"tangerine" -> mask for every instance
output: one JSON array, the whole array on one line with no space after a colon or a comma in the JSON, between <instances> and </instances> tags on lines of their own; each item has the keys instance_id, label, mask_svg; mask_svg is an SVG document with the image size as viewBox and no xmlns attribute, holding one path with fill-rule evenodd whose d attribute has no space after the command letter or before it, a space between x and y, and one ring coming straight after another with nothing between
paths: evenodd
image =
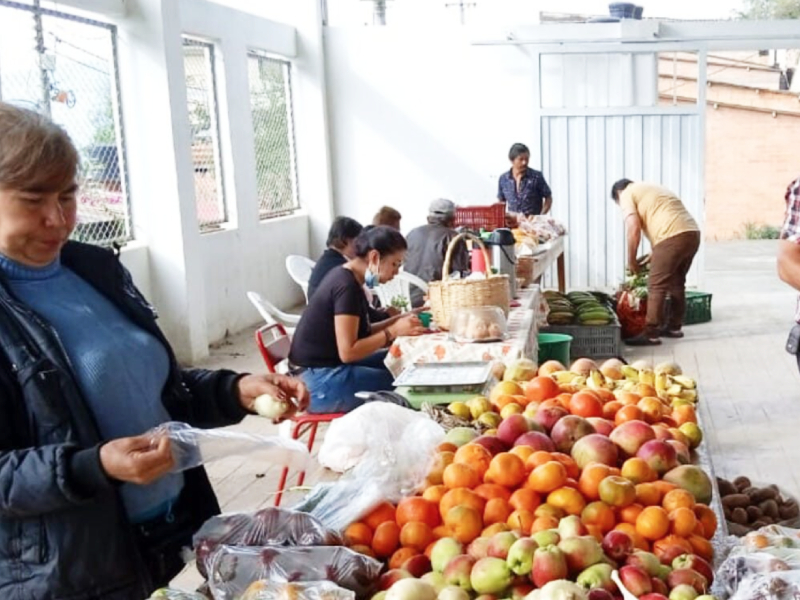
<instances>
[{"instance_id":1,"label":"tangerine","mask_svg":"<svg viewBox=\"0 0 800 600\"><path fill-rule=\"evenodd\" d=\"M670 533L681 537L688 538L694 531L698 521L692 509L684 507L679 507L669 513L670 527Z\"/></svg>"},{"instance_id":2,"label":"tangerine","mask_svg":"<svg viewBox=\"0 0 800 600\"><path fill-rule=\"evenodd\" d=\"M710 540L714 535L718 526L716 514L710 507L701 503L697 503L693 509L698 520L703 525L703 535L705 539Z\"/></svg>"},{"instance_id":3,"label":"tangerine","mask_svg":"<svg viewBox=\"0 0 800 600\"><path fill-rule=\"evenodd\" d=\"M589 500L599 500L599 488L600 482L611 474L610 467L604 464L598 463L589 463L582 471L578 480L578 490Z\"/></svg>"},{"instance_id":4,"label":"tangerine","mask_svg":"<svg viewBox=\"0 0 800 600\"><path fill-rule=\"evenodd\" d=\"M532 470L544 463L554 460L553 453L547 451L543 451L535 451L530 455L526 461L526 467L530 470ZM514 448L526 447L530 449L530 447L524 446L518 446Z\"/></svg>"},{"instance_id":5,"label":"tangerine","mask_svg":"<svg viewBox=\"0 0 800 600\"><path fill-rule=\"evenodd\" d=\"M690 535L688 540L692 548L692 552L709 562L713 561L713 556L714 552L713 547L709 540L706 537L697 535Z\"/></svg>"},{"instance_id":6,"label":"tangerine","mask_svg":"<svg viewBox=\"0 0 800 600\"><path fill-rule=\"evenodd\" d=\"M640 483L635 486L636 494L636 502L644 506L656 506L661 504L661 494L657 487L650 482Z\"/></svg>"},{"instance_id":7,"label":"tangerine","mask_svg":"<svg viewBox=\"0 0 800 600\"><path fill-rule=\"evenodd\" d=\"M559 386L551 377L541 376L537 376L525 384L524 389L524 394L531 402L542 402L549 399L554 398L561 392Z\"/></svg>"},{"instance_id":8,"label":"tangerine","mask_svg":"<svg viewBox=\"0 0 800 600\"><path fill-rule=\"evenodd\" d=\"M652 541L660 540L668 534L670 527L669 517L667 513L663 508L655 506L648 506L637 516L635 525L637 531L646 539Z\"/></svg>"},{"instance_id":9,"label":"tangerine","mask_svg":"<svg viewBox=\"0 0 800 600\"><path fill-rule=\"evenodd\" d=\"M391 556L398 547L400 543L400 527L393 521L386 521L378 525L374 532L372 543L372 548L376 556L380 558L387 558Z\"/></svg>"},{"instance_id":10,"label":"tangerine","mask_svg":"<svg viewBox=\"0 0 800 600\"><path fill-rule=\"evenodd\" d=\"M450 509L447 513L444 520L446 526L451 536L463 544L468 544L476 538L480 536L483 528L482 516L476 509L461 504Z\"/></svg>"},{"instance_id":11,"label":"tangerine","mask_svg":"<svg viewBox=\"0 0 800 600\"><path fill-rule=\"evenodd\" d=\"M497 523L505 523L510 515L514 510L507 500L497 497L488 500L484 509L483 516L484 525L491 525Z\"/></svg>"},{"instance_id":12,"label":"tangerine","mask_svg":"<svg viewBox=\"0 0 800 600\"><path fill-rule=\"evenodd\" d=\"M630 404L621 407L615 414L614 421L616 425L620 425L623 423L634 420L644 421L644 415L641 409L636 404Z\"/></svg>"},{"instance_id":13,"label":"tangerine","mask_svg":"<svg viewBox=\"0 0 800 600\"><path fill-rule=\"evenodd\" d=\"M619 517L619 521L631 524L635 524L638 517L644 508L641 504L635 503L618 510Z\"/></svg>"},{"instance_id":14,"label":"tangerine","mask_svg":"<svg viewBox=\"0 0 800 600\"><path fill-rule=\"evenodd\" d=\"M603 413L602 417L609 420L614 420L615 416L617 412L623 405L619 400L613 400L603 405Z\"/></svg>"},{"instance_id":15,"label":"tangerine","mask_svg":"<svg viewBox=\"0 0 800 600\"><path fill-rule=\"evenodd\" d=\"M446 487L450 489L459 488L473 488L481 483L481 478L478 473L467 464L461 463L454 463L449 465L444 469L443 478L443 482Z\"/></svg>"},{"instance_id":16,"label":"tangerine","mask_svg":"<svg viewBox=\"0 0 800 600\"><path fill-rule=\"evenodd\" d=\"M510 514L507 520L507 525L513 530L517 530L521 532L525 535L529 535L531 532L533 524L536 518L532 512L527 510L516 510Z\"/></svg>"},{"instance_id":17,"label":"tangerine","mask_svg":"<svg viewBox=\"0 0 800 600\"><path fill-rule=\"evenodd\" d=\"M407 523L411 521L417 521L424 522L432 528L440 524L440 520L439 513L435 504L419 496L403 498L397 505L396 514L396 522L401 528Z\"/></svg>"},{"instance_id":18,"label":"tangerine","mask_svg":"<svg viewBox=\"0 0 800 600\"><path fill-rule=\"evenodd\" d=\"M613 509L608 505L601 501L595 501L586 505L581 514L581 519L584 524L598 527L602 533L606 533L612 530L616 524L616 517Z\"/></svg>"},{"instance_id":19,"label":"tangerine","mask_svg":"<svg viewBox=\"0 0 800 600\"><path fill-rule=\"evenodd\" d=\"M437 446L436 449L437 452L445 452L443 451L457 452L458 446L449 442L443 442Z\"/></svg>"},{"instance_id":20,"label":"tangerine","mask_svg":"<svg viewBox=\"0 0 800 600\"><path fill-rule=\"evenodd\" d=\"M586 505L586 501L581 492L576 489L568 487L561 487L549 493L547 497L547 504L560 508L570 515L580 515Z\"/></svg>"},{"instance_id":21,"label":"tangerine","mask_svg":"<svg viewBox=\"0 0 800 600\"><path fill-rule=\"evenodd\" d=\"M403 526L400 532L400 542L403 547L410 547L422 552L434 539L434 535L431 527L425 523L416 521L410 521Z\"/></svg>"},{"instance_id":22,"label":"tangerine","mask_svg":"<svg viewBox=\"0 0 800 600\"><path fill-rule=\"evenodd\" d=\"M515 510L523 510L536 511L541 503L541 496L536 492L527 488L520 488L513 492L509 500L509 505Z\"/></svg>"},{"instance_id":23,"label":"tangerine","mask_svg":"<svg viewBox=\"0 0 800 600\"><path fill-rule=\"evenodd\" d=\"M413 548L409 548L401 547L392 554L389 560L389 569L400 569L407 560L419 554L417 550Z\"/></svg>"},{"instance_id":24,"label":"tangerine","mask_svg":"<svg viewBox=\"0 0 800 600\"><path fill-rule=\"evenodd\" d=\"M694 407L690 405L680 405L673 408L671 416L677 426L683 425L688 422L697 423L697 416Z\"/></svg>"},{"instance_id":25,"label":"tangerine","mask_svg":"<svg viewBox=\"0 0 800 600\"><path fill-rule=\"evenodd\" d=\"M652 552L657 555L660 559L667 560L671 557L674 558L675 554L674 550L675 546L681 550L680 554L690 554L694 552L689 541L682 537L670 534L654 542Z\"/></svg>"},{"instance_id":26,"label":"tangerine","mask_svg":"<svg viewBox=\"0 0 800 600\"><path fill-rule=\"evenodd\" d=\"M633 392L618 391L615 394L616 399L624 406L633 405L637 404L641 398L641 396Z\"/></svg>"},{"instance_id":27,"label":"tangerine","mask_svg":"<svg viewBox=\"0 0 800 600\"><path fill-rule=\"evenodd\" d=\"M479 514L483 514L486 502L486 500L468 488L455 488L447 492L442 498L439 504L439 511L442 521L451 508L460 505L468 506L476 510Z\"/></svg>"},{"instance_id":28,"label":"tangerine","mask_svg":"<svg viewBox=\"0 0 800 600\"><path fill-rule=\"evenodd\" d=\"M509 526L505 523L495 523L485 528L481 533L481 537L487 537L489 538L493 536L497 533L505 532L511 530Z\"/></svg>"},{"instance_id":29,"label":"tangerine","mask_svg":"<svg viewBox=\"0 0 800 600\"><path fill-rule=\"evenodd\" d=\"M553 459L564 465L567 471L567 477L577 480L580 476L581 471L576 462L572 457L566 454L558 452L553 452L552 455Z\"/></svg>"},{"instance_id":30,"label":"tangerine","mask_svg":"<svg viewBox=\"0 0 800 600\"><path fill-rule=\"evenodd\" d=\"M635 525L625 522L616 525L614 529L626 533L631 539L635 548L646 551L650 551L650 546L647 540L642 535L637 532Z\"/></svg>"},{"instance_id":31,"label":"tangerine","mask_svg":"<svg viewBox=\"0 0 800 600\"><path fill-rule=\"evenodd\" d=\"M591 417L603 417L603 405L597 396L586 391L582 391L573 395L570 400L568 409L572 414L586 418Z\"/></svg>"},{"instance_id":32,"label":"tangerine","mask_svg":"<svg viewBox=\"0 0 800 600\"><path fill-rule=\"evenodd\" d=\"M654 469L642 458L638 457L633 457L626 460L623 464L621 470L621 476L629 480L635 484L652 482L658 479L658 475Z\"/></svg>"},{"instance_id":33,"label":"tangerine","mask_svg":"<svg viewBox=\"0 0 800 600\"><path fill-rule=\"evenodd\" d=\"M531 469L527 465L527 461L530 456L534 453L534 449L529 446L521 445L513 447L510 451L513 454L517 455L526 465L526 469L529 470Z\"/></svg>"},{"instance_id":34,"label":"tangerine","mask_svg":"<svg viewBox=\"0 0 800 600\"><path fill-rule=\"evenodd\" d=\"M500 452L492 458L489 469L485 475L485 481L492 482L510 488L514 488L520 484L525 480L526 474L525 464L522 459L518 456L509 452Z\"/></svg>"},{"instance_id":35,"label":"tangerine","mask_svg":"<svg viewBox=\"0 0 800 600\"><path fill-rule=\"evenodd\" d=\"M549 493L563 486L568 478L566 469L563 464L557 461L550 461L535 468L528 477L526 487L538 493Z\"/></svg>"},{"instance_id":36,"label":"tangerine","mask_svg":"<svg viewBox=\"0 0 800 600\"><path fill-rule=\"evenodd\" d=\"M473 490L476 494L488 501L494 498L500 498L507 501L511 497L511 492L504 486L493 483L484 483L475 487Z\"/></svg>"},{"instance_id":37,"label":"tangerine","mask_svg":"<svg viewBox=\"0 0 800 600\"><path fill-rule=\"evenodd\" d=\"M677 488L668 492L663 496L662 503L663 508L669 513L681 507L688 508L693 510L696 504L694 496L687 490Z\"/></svg>"},{"instance_id":38,"label":"tangerine","mask_svg":"<svg viewBox=\"0 0 800 600\"><path fill-rule=\"evenodd\" d=\"M471 467L478 475L481 480L482 480L491 462L492 456L488 449L479 444L472 443L468 443L458 449L454 456L454 463L461 464L465 464Z\"/></svg>"},{"instance_id":39,"label":"tangerine","mask_svg":"<svg viewBox=\"0 0 800 600\"><path fill-rule=\"evenodd\" d=\"M531 527L531 533L534 533L545 530L553 529L558 528L559 520L554 517L550 516L539 516L534 518L535 519Z\"/></svg>"},{"instance_id":40,"label":"tangerine","mask_svg":"<svg viewBox=\"0 0 800 600\"><path fill-rule=\"evenodd\" d=\"M348 546L352 546L361 545L371 547L373 536L373 531L369 526L362 522L354 522L345 529L344 538Z\"/></svg>"},{"instance_id":41,"label":"tangerine","mask_svg":"<svg viewBox=\"0 0 800 600\"><path fill-rule=\"evenodd\" d=\"M386 500L375 507L363 520L373 531L377 531L378 526L383 523L388 521L395 522L395 506Z\"/></svg>"},{"instance_id":42,"label":"tangerine","mask_svg":"<svg viewBox=\"0 0 800 600\"><path fill-rule=\"evenodd\" d=\"M422 496L424 499L428 501L438 505L444 495L448 490L447 486L443 485L436 485L428 487L423 491Z\"/></svg>"}]
</instances>

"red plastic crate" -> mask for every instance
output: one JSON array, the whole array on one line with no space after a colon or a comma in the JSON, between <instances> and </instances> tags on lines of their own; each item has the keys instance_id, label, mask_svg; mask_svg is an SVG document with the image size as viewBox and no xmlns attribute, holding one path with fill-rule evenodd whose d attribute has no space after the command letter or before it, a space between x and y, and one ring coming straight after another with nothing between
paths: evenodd
<instances>
[{"instance_id":1,"label":"red plastic crate","mask_svg":"<svg viewBox=\"0 0 800 600\"><path fill-rule=\"evenodd\" d=\"M485 206L469 206L471 207L457 206L455 214L455 227L466 227L473 230L478 231L482 228L487 231L491 231L495 229L505 227L505 218L506 212L504 203L494 203L496 204Z\"/></svg>"}]
</instances>

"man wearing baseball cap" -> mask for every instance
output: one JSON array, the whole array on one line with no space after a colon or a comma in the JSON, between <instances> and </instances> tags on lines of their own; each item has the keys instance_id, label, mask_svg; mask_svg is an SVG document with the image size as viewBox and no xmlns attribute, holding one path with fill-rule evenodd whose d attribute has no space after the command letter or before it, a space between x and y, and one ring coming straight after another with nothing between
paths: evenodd
<instances>
[{"instance_id":1,"label":"man wearing baseball cap","mask_svg":"<svg viewBox=\"0 0 800 600\"><path fill-rule=\"evenodd\" d=\"M413 229L407 237L408 248L404 265L404 270L417 276L427 282L441 280L445 254L450 243L457 233L454 229L456 204L446 199L436 199L430 203L427 220L428 224ZM460 241L454 251L450 267L451 271L463 272L469 269L469 257L466 245ZM412 307L422 306L424 302L423 291L411 286Z\"/></svg>"}]
</instances>

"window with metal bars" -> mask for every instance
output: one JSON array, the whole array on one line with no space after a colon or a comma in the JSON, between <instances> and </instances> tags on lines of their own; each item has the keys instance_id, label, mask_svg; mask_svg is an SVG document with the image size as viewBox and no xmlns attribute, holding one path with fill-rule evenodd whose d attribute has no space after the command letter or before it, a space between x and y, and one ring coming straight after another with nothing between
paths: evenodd
<instances>
[{"instance_id":1,"label":"window with metal bars","mask_svg":"<svg viewBox=\"0 0 800 600\"><path fill-rule=\"evenodd\" d=\"M188 110L191 129L191 143L196 209L199 226L202 232L218 230L220 225L228 221L228 214L223 182L223 173L221 159L221 142L217 96L217 83L215 67L215 47L213 43L184 35L183 42L183 51Z\"/></svg>"},{"instance_id":2,"label":"window with metal bars","mask_svg":"<svg viewBox=\"0 0 800 600\"><path fill-rule=\"evenodd\" d=\"M291 86L291 62L272 56L258 50L249 50L248 55L248 68L250 99L255 149L259 218L263 220L292 213L299 208Z\"/></svg>"},{"instance_id":3,"label":"window with metal bars","mask_svg":"<svg viewBox=\"0 0 800 600\"><path fill-rule=\"evenodd\" d=\"M0 0L0 100L46 114L67 131L80 153L80 162L77 225L73 233L73 239L103 245L125 242L133 238L119 88L117 51L117 30L114 25L42 7L38 1L24 3Z\"/></svg>"}]
</instances>

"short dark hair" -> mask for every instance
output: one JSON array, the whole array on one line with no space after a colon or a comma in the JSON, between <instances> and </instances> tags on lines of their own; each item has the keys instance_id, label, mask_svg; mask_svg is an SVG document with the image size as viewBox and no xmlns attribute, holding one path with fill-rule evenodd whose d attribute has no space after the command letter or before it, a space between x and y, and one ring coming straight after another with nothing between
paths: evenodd
<instances>
[{"instance_id":1,"label":"short dark hair","mask_svg":"<svg viewBox=\"0 0 800 600\"><path fill-rule=\"evenodd\" d=\"M393 208L388 206L382 206L373 218L373 225L378 226L384 226L388 225L391 226L396 223L399 223L402 218L402 216L400 212Z\"/></svg>"},{"instance_id":2,"label":"short dark hair","mask_svg":"<svg viewBox=\"0 0 800 600\"><path fill-rule=\"evenodd\" d=\"M376 226L367 230L365 227L356 239L356 256L364 259L371 250L376 250L379 254L382 257L407 249L407 242L401 233L397 230L388 226Z\"/></svg>"},{"instance_id":3,"label":"short dark hair","mask_svg":"<svg viewBox=\"0 0 800 600\"><path fill-rule=\"evenodd\" d=\"M528 147L524 144L520 143L516 143L511 146L508 156L510 161L514 161L518 157L523 154L527 154L530 155L530 151Z\"/></svg>"},{"instance_id":4,"label":"short dark hair","mask_svg":"<svg viewBox=\"0 0 800 600\"><path fill-rule=\"evenodd\" d=\"M619 202L619 193L626 189L634 181L624 178L614 183L611 190L611 197L615 202Z\"/></svg>"},{"instance_id":5,"label":"short dark hair","mask_svg":"<svg viewBox=\"0 0 800 600\"><path fill-rule=\"evenodd\" d=\"M361 224L352 218L341 216L335 218L329 230L326 245L329 247L341 250L352 240L358 237L363 228Z\"/></svg>"}]
</instances>

